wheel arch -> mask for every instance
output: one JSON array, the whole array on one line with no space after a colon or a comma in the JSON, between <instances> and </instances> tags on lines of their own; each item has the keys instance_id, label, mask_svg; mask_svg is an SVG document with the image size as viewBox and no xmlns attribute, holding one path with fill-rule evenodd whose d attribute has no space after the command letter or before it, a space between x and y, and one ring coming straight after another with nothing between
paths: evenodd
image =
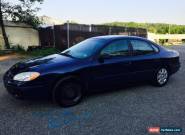
<instances>
[{"instance_id":1,"label":"wheel arch","mask_svg":"<svg viewBox=\"0 0 185 135\"><path fill-rule=\"evenodd\" d=\"M158 68L163 67L167 68L168 71L171 76L172 71L171 70L171 65L169 61L163 61L161 66Z\"/></svg>"},{"instance_id":2,"label":"wheel arch","mask_svg":"<svg viewBox=\"0 0 185 135\"><path fill-rule=\"evenodd\" d=\"M52 97L54 101L55 99L54 100L55 95L54 95L57 89L61 84L67 82L71 82L69 81L79 83L82 87L82 91L84 94L85 90L89 89L88 88L88 83L83 81L82 77L79 77L81 76L74 74L76 75L72 74L65 74L67 75L63 75L59 76L56 80L56 83L54 85L52 90L51 91Z\"/></svg>"}]
</instances>

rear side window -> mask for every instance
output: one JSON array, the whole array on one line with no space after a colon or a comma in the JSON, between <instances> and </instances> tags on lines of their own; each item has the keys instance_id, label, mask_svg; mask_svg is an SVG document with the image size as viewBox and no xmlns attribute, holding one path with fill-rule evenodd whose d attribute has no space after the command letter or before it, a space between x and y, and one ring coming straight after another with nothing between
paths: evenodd
<instances>
[{"instance_id":1,"label":"rear side window","mask_svg":"<svg viewBox=\"0 0 185 135\"><path fill-rule=\"evenodd\" d=\"M155 52L151 45L150 46L147 42L139 40L131 40L131 42L133 49L133 54L136 55L143 55L150 54Z\"/></svg>"},{"instance_id":2,"label":"rear side window","mask_svg":"<svg viewBox=\"0 0 185 135\"><path fill-rule=\"evenodd\" d=\"M127 40L118 40L120 41L115 41L106 46L101 52L101 55L105 55L106 53L106 55L117 56L128 56L129 54L129 44Z\"/></svg>"},{"instance_id":3,"label":"rear side window","mask_svg":"<svg viewBox=\"0 0 185 135\"><path fill-rule=\"evenodd\" d=\"M153 48L156 53L159 52L158 46L157 48L155 45L151 44Z\"/></svg>"}]
</instances>

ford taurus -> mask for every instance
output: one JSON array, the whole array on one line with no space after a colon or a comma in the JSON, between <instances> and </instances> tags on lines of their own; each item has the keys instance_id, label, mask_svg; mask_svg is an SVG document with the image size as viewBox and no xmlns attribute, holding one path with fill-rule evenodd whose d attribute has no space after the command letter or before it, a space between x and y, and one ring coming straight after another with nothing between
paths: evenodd
<instances>
[{"instance_id":1,"label":"ford taurus","mask_svg":"<svg viewBox=\"0 0 185 135\"><path fill-rule=\"evenodd\" d=\"M100 90L108 88L112 88L121 84L125 84L130 82L143 80L146 81L150 81L157 86L164 86L168 81L170 76L178 71L180 67L179 57L179 53L175 51L167 49L152 42L144 38L128 36L102 36L98 37L94 37L81 42L66 50L58 54L55 54L44 57L29 60L15 64L5 73L3 80L6 88L10 94L17 98L37 98L46 97L51 98L62 106L66 107L75 105L80 102L85 92L93 92L96 90Z\"/></svg>"}]
</instances>

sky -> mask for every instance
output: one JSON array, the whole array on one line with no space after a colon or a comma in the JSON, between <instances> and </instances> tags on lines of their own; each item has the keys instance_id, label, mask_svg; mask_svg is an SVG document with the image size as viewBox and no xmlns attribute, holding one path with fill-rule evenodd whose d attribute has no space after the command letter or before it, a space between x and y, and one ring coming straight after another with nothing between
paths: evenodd
<instances>
[{"instance_id":1,"label":"sky","mask_svg":"<svg viewBox=\"0 0 185 135\"><path fill-rule=\"evenodd\" d=\"M185 0L45 0L43 4L39 6L41 9L38 14L40 16L44 15L48 16L65 21L67 20L71 20L75 21L79 23L92 24L111 22L115 21L128 22L132 21L133 22L141 22L166 23L181 24L185 24ZM17 0L8 0L14 2Z\"/></svg>"}]
</instances>

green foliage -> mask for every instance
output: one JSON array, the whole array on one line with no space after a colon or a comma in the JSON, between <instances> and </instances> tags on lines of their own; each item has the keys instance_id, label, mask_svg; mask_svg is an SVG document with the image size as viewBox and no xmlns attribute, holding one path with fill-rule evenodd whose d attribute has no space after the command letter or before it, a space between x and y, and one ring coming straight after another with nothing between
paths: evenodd
<instances>
[{"instance_id":1,"label":"green foliage","mask_svg":"<svg viewBox=\"0 0 185 135\"><path fill-rule=\"evenodd\" d=\"M30 51L26 51L22 46L19 45L15 46L14 46L10 48L14 51L13 52L20 54L24 56L33 57L37 57L46 56L52 54L53 54L61 52L55 48L36 48Z\"/></svg>"},{"instance_id":2,"label":"green foliage","mask_svg":"<svg viewBox=\"0 0 185 135\"><path fill-rule=\"evenodd\" d=\"M36 28L42 23L39 19L36 14L39 10L39 8L35 7L36 2L41 4L44 1L42 0L19 0L19 1L17 4L13 4L9 2L7 2L4 0L2 2L2 7L3 19L12 21L17 22L21 22L31 25L35 28Z\"/></svg>"},{"instance_id":3,"label":"green foliage","mask_svg":"<svg viewBox=\"0 0 185 135\"><path fill-rule=\"evenodd\" d=\"M178 25L172 24L156 23L143 23L127 22L114 22L110 23L106 23L105 25L114 26L119 26L132 27L136 27L145 28L150 32L160 34L166 34L170 32L170 34L185 34L185 25Z\"/></svg>"},{"instance_id":4,"label":"green foliage","mask_svg":"<svg viewBox=\"0 0 185 135\"><path fill-rule=\"evenodd\" d=\"M37 49L30 51L25 51L25 50L22 46L18 45L16 46L11 46L11 50L10 53L16 53L22 55L24 57L40 57L49 55L59 53L61 52L55 48L45 48ZM3 50L2 50L0 50L0 56L3 55L9 54L5 51Z\"/></svg>"}]
</instances>

